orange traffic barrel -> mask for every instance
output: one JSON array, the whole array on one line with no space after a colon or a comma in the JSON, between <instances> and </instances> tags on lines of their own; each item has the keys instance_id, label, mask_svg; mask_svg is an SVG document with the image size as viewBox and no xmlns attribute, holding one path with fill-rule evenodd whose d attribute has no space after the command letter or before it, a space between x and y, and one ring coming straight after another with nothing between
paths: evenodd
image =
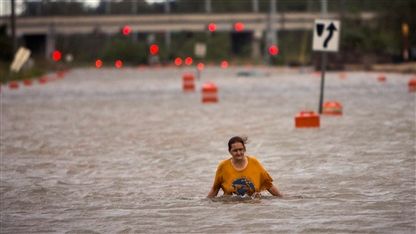
<instances>
[{"instance_id":1,"label":"orange traffic barrel","mask_svg":"<svg viewBox=\"0 0 416 234\"><path fill-rule=\"evenodd\" d=\"M190 91L195 91L195 78L193 74L188 73L183 75L183 91L187 92Z\"/></svg>"},{"instance_id":2,"label":"orange traffic barrel","mask_svg":"<svg viewBox=\"0 0 416 234\"><path fill-rule=\"evenodd\" d=\"M16 81L11 81L8 85L10 89L18 89L19 87L19 83Z\"/></svg>"},{"instance_id":3,"label":"orange traffic barrel","mask_svg":"<svg viewBox=\"0 0 416 234\"><path fill-rule=\"evenodd\" d=\"M333 115L338 116L342 115L342 107L341 103L334 101L328 101L323 104L323 114L328 115Z\"/></svg>"},{"instance_id":4,"label":"orange traffic barrel","mask_svg":"<svg viewBox=\"0 0 416 234\"><path fill-rule=\"evenodd\" d=\"M377 79L379 82L385 82L386 80L386 76L384 75L379 75Z\"/></svg>"},{"instance_id":5,"label":"orange traffic barrel","mask_svg":"<svg viewBox=\"0 0 416 234\"><path fill-rule=\"evenodd\" d=\"M215 83L207 82L209 83L205 83L202 87L202 102L205 103L214 103L218 102L218 89Z\"/></svg>"},{"instance_id":6,"label":"orange traffic barrel","mask_svg":"<svg viewBox=\"0 0 416 234\"><path fill-rule=\"evenodd\" d=\"M320 116L315 113L316 112L310 111L302 111L296 115L295 118L295 127L298 128L319 128L320 126Z\"/></svg>"},{"instance_id":7,"label":"orange traffic barrel","mask_svg":"<svg viewBox=\"0 0 416 234\"><path fill-rule=\"evenodd\" d=\"M25 79L24 81L23 79L23 84L26 86L31 86L33 82L32 81L31 79Z\"/></svg>"},{"instance_id":8,"label":"orange traffic barrel","mask_svg":"<svg viewBox=\"0 0 416 234\"><path fill-rule=\"evenodd\" d=\"M412 79L408 82L409 92L416 92L416 75L415 78Z\"/></svg>"}]
</instances>

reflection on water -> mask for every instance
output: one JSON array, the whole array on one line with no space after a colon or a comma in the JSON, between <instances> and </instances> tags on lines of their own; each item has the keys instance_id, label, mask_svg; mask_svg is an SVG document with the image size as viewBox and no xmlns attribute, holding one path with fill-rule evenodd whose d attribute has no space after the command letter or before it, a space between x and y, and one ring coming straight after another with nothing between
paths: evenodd
<instances>
[{"instance_id":1,"label":"reflection on water","mask_svg":"<svg viewBox=\"0 0 416 234\"><path fill-rule=\"evenodd\" d=\"M259 68L249 77L237 75L247 69L237 68L225 70L207 69L197 83L198 91L204 81L215 81L219 88L219 104L202 105L200 93L182 93L181 76L186 70L158 69L91 70L87 69L74 70L64 79L42 86L11 90L1 87L1 233L8 233L154 233L295 233L302 232L325 233L414 233L416 215L415 158L416 118L415 111L416 95L407 91L409 76L400 74L387 74L387 82L381 83L376 80L377 74L356 72L348 74L347 79L340 79L336 73L327 74L325 99L340 101L344 107L344 115L340 117L321 116L321 129L294 129L294 116L304 108L317 109L320 79L307 73ZM285 197L281 199L272 197L266 192L259 198L219 197L212 199L205 198L212 183L218 162L228 157L226 142L236 133L249 136L248 154L255 155L264 165Z\"/></svg>"}]
</instances>

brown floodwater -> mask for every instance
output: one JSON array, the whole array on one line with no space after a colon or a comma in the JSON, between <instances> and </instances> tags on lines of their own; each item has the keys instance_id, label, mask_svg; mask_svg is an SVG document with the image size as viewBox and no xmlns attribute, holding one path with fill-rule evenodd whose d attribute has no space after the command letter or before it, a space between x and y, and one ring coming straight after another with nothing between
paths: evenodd
<instances>
[{"instance_id":1,"label":"brown floodwater","mask_svg":"<svg viewBox=\"0 0 416 234\"><path fill-rule=\"evenodd\" d=\"M172 68L136 69L73 69L65 78L47 84L10 90L4 85L1 90L1 185L1 233L353 233L415 233L416 229L416 113L416 93L409 93L407 85L411 75L389 73L385 83L377 81L377 73L351 72L342 80L338 73L326 73L325 100L339 101L344 106L342 117L321 116L321 127L313 129L295 129L294 116L303 109L318 110L320 78L312 73L286 69L248 68L239 67L227 69L207 68L196 82L197 91L188 93L182 92L182 74L193 70ZM227 140L234 135L248 135L247 153L256 156L264 165L285 197L281 199L273 198L265 191L261 199L230 197L206 198L214 177L217 164L228 157ZM205 81L215 82L219 90L219 103L202 105L200 89Z\"/></svg>"}]
</instances>

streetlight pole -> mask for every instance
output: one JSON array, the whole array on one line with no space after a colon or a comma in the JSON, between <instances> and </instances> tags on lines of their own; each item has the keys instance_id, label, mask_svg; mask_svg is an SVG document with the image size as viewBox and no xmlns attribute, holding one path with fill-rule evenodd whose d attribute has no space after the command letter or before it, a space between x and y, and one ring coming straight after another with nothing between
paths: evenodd
<instances>
[{"instance_id":1,"label":"streetlight pole","mask_svg":"<svg viewBox=\"0 0 416 234\"><path fill-rule=\"evenodd\" d=\"M165 33L165 45L170 54L171 37L171 33L168 29ZM169 14L171 11L170 4L170 0L165 0L164 5L164 10L165 14Z\"/></svg>"},{"instance_id":2,"label":"streetlight pole","mask_svg":"<svg viewBox=\"0 0 416 234\"><path fill-rule=\"evenodd\" d=\"M10 17L11 23L11 27L12 45L12 49L13 49L12 53L14 54L16 51L17 44L16 39L16 26L15 21L16 23L15 5L15 0L10 0L11 2L11 19Z\"/></svg>"},{"instance_id":3,"label":"streetlight pole","mask_svg":"<svg viewBox=\"0 0 416 234\"><path fill-rule=\"evenodd\" d=\"M211 2L211 0L205 0L205 12L207 13L211 13L212 9Z\"/></svg>"},{"instance_id":4,"label":"streetlight pole","mask_svg":"<svg viewBox=\"0 0 416 234\"><path fill-rule=\"evenodd\" d=\"M277 30L274 26L275 22L275 17L277 9L277 0L270 0L270 8L269 12L267 16L266 35L265 46L265 57L266 63L267 65L271 65L271 57L269 53L269 47L272 45L277 45Z\"/></svg>"}]
</instances>

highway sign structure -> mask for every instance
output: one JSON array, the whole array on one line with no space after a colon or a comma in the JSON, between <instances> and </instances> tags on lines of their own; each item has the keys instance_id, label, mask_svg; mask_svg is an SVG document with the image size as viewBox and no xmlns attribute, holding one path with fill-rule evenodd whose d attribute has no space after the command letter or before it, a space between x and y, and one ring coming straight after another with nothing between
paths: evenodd
<instances>
[{"instance_id":1,"label":"highway sign structure","mask_svg":"<svg viewBox=\"0 0 416 234\"><path fill-rule=\"evenodd\" d=\"M315 21L313 39L313 51L332 52L337 52L339 47L340 27L340 22L336 20L316 19Z\"/></svg>"}]
</instances>

